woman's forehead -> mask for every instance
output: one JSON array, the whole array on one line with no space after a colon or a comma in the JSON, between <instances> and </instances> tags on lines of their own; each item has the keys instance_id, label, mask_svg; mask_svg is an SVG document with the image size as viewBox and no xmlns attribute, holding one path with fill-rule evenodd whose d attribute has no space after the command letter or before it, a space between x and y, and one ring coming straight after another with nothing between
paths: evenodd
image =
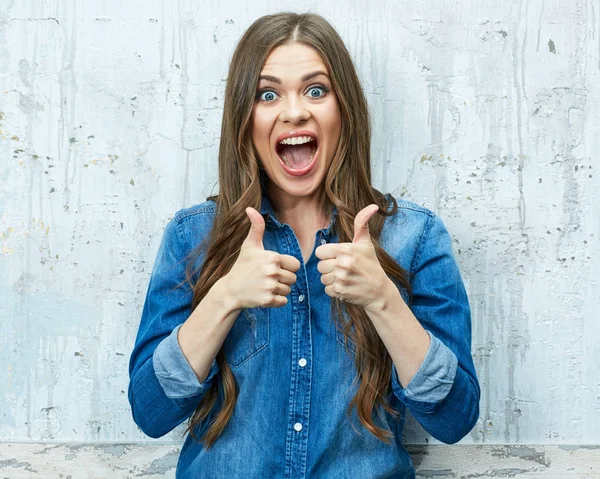
<instances>
[{"instance_id":1,"label":"woman's forehead","mask_svg":"<svg viewBox=\"0 0 600 479\"><path fill-rule=\"evenodd\" d=\"M271 51L265 62L261 71L261 75L268 75L272 74L276 77L275 71L280 74L291 71L295 73L300 72L321 70L325 73L329 72L323 60L317 51L313 48L303 44L296 43L291 45L284 45L277 47Z\"/></svg>"}]
</instances>

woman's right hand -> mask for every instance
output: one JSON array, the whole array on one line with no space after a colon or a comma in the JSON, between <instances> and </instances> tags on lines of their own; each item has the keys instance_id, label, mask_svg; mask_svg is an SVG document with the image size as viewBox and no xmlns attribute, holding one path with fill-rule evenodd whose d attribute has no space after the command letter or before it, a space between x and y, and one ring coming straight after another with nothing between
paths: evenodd
<instances>
[{"instance_id":1,"label":"woman's right hand","mask_svg":"<svg viewBox=\"0 0 600 479\"><path fill-rule=\"evenodd\" d=\"M290 255L286 255L264 249L263 238L265 227L264 218L254 208L248 207L246 213L251 222L251 228L243 243L238 257L229 273L222 278L223 282L227 285L227 292L232 298L237 309L263 307L280 307L286 305L288 301L287 296L291 291L291 287L296 281L296 272L301 267L298 259Z\"/></svg>"}]
</instances>

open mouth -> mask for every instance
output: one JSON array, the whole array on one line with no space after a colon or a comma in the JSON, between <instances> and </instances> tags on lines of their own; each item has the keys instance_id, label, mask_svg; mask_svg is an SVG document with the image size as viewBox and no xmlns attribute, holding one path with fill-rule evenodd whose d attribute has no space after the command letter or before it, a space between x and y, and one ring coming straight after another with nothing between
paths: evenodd
<instances>
[{"instance_id":1,"label":"open mouth","mask_svg":"<svg viewBox=\"0 0 600 479\"><path fill-rule=\"evenodd\" d=\"M312 164L318 149L317 139L310 136L300 136L283 140L276 145L276 152L283 164L291 170L298 170L298 172L305 170L308 166Z\"/></svg>"}]
</instances>

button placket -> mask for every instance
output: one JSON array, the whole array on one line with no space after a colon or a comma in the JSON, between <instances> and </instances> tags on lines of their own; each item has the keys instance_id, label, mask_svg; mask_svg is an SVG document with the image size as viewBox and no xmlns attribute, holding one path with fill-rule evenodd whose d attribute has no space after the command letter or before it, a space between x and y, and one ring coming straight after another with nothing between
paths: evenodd
<instances>
[{"instance_id":1,"label":"button placket","mask_svg":"<svg viewBox=\"0 0 600 479\"><path fill-rule=\"evenodd\" d=\"M312 363L308 363L312 356L312 350L311 317L309 292L306 274L306 263L303 267L297 273L297 297L296 307L291 308L293 316L291 336L292 342L292 359L290 397L290 406L288 410L288 431L286 441L286 457L284 477L306 477L306 459L308 435L310 406L310 396L312 377ZM286 234L290 250L301 254L300 249L295 246L300 244L289 226L285 225L284 230Z\"/></svg>"}]
</instances>

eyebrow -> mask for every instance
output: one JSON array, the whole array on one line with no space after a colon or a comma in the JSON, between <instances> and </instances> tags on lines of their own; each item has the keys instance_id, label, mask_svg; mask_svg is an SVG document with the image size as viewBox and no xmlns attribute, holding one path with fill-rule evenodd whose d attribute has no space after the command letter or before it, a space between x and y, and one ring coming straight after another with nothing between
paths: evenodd
<instances>
[{"instance_id":1,"label":"eyebrow","mask_svg":"<svg viewBox=\"0 0 600 479\"><path fill-rule=\"evenodd\" d=\"M301 79L301 81L304 82L309 80L317 76L322 75L328 78L329 80L329 76L325 73L321 71L317 71L304 75ZM276 77L268 75L261 75L258 80L265 80L270 81L274 83L280 84L282 83L280 79Z\"/></svg>"}]
</instances>

